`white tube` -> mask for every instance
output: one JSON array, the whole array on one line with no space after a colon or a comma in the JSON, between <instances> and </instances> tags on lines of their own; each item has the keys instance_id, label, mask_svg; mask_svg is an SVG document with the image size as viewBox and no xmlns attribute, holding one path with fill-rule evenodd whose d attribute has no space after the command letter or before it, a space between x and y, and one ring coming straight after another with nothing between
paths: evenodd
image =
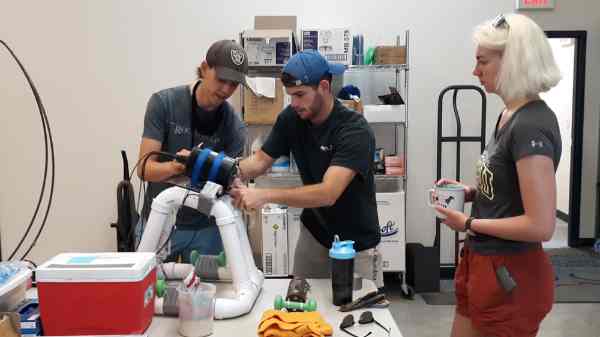
<instances>
[{"instance_id":1,"label":"white tube","mask_svg":"<svg viewBox=\"0 0 600 337\"><path fill-rule=\"evenodd\" d=\"M236 221L238 226L239 234L246 261L246 263L250 270L250 277L252 281L259 289L261 289L264 281L264 276L262 272L256 266L255 260L254 260L251 246L249 241L248 234L246 226L242 220L242 216L238 213L236 217Z\"/></svg>"},{"instance_id":2,"label":"white tube","mask_svg":"<svg viewBox=\"0 0 600 337\"><path fill-rule=\"evenodd\" d=\"M165 244L171 232L174 222L174 217L169 216L177 210L182 203L186 195L191 192L178 186L174 186L165 190L156 196L153 201L151 207L151 211L142 236L138 249L139 252L154 252ZM166 255L163 251L161 255Z\"/></svg>"},{"instance_id":3,"label":"white tube","mask_svg":"<svg viewBox=\"0 0 600 337\"><path fill-rule=\"evenodd\" d=\"M225 255L228 257L228 266L231 271L234 291L238 292L239 284L246 282L250 279L249 270L243 257L243 253L237 228L234 213L232 208L222 200L218 200L214 204L211 210L211 214L215 217L217 226L218 226L225 251Z\"/></svg>"},{"instance_id":4,"label":"white tube","mask_svg":"<svg viewBox=\"0 0 600 337\"><path fill-rule=\"evenodd\" d=\"M154 306L154 314L157 315L162 315L164 314L163 307L164 299L160 297L156 296L155 295Z\"/></svg>"},{"instance_id":5,"label":"white tube","mask_svg":"<svg viewBox=\"0 0 600 337\"><path fill-rule=\"evenodd\" d=\"M231 205L231 199L226 196L214 203L211 211L211 215L215 216L223 242L226 255L233 282L233 290L237 294L237 298L230 299L222 298L217 298L215 302L215 319L220 319L236 317L248 313L252 308L262 288L262 278L257 276L255 263L248 264L247 255L253 256L248 244L244 242L245 237L247 242L247 234L245 230L241 231L239 224L241 221L241 217Z\"/></svg>"},{"instance_id":6,"label":"white tube","mask_svg":"<svg viewBox=\"0 0 600 337\"><path fill-rule=\"evenodd\" d=\"M231 272L228 268L224 267L219 267L217 271L219 280L222 281L232 281L232 277Z\"/></svg>"},{"instance_id":7,"label":"white tube","mask_svg":"<svg viewBox=\"0 0 600 337\"><path fill-rule=\"evenodd\" d=\"M194 267L190 264L178 263L171 262L167 263L164 263L160 266L157 269L159 277L163 277L164 279L171 280L179 280L183 279L189 275L189 273L194 271Z\"/></svg>"},{"instance_id":8,"label":"white tube","mask_svg":"<svg viewBox=\"0 0 600 337\"><path fill-rule=\"evenodd\" d=\"M218 298L215 301L215 319L222 319L238 317L251 311L260 292L261 288L257 289L255 285L249 282L239 285L238 295L238 299Z\"/></svg>"},{"instance_id":9,"label":"white tube","mask_svg":"<svg viewBox=\"0 0 600 337\"><path fill-rule=\"evenodd\" d=\"M264 277L255 265L245 226L239 213L232 207L230 197L226 196L213 202L210 214L215 216L217 225L219 229L227 258L227 269L222 270L225 272L229 271L234 295L233 298L217 298L215 304L215 318L219 319L235 317L248 313L252 308L262 288ZM167 241L174 223L174 217L171 217L180 206L185 202L185 206L197 209L200 195L180 187L172 187L163 191L153 200L152 208L138 251L153 252L162 247ZM182 279L194 272L194 267L189 264L166 263L159 270L168 279ZM161 300L155 309L158 314L163 311Z\"/></svg>"}]
</instances>

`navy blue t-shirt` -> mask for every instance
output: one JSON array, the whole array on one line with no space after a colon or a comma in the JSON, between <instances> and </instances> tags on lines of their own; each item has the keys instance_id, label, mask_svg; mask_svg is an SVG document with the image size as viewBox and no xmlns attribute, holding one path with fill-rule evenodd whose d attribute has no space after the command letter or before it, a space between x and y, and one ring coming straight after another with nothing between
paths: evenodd
<instances>
[{"instance_id":1,"label":"navy blue t-shirt","mask_svg":"<svg viewBox=\"0 0 600 337\"><path fill-rule=\"evenodd\" d=\"M326 170L331 166L342 166L355 171L356 175L334 205L330 206L303 210L301 217L302 222L316 239L325 247L331 247L334 235L338 234L342 240L355 240L355 250L360 251L375 247L380 241L380 234L375 193L373 162L373 156L375 149L375 137L369 125L362 115L348 109L336 100L331 114L323 124L315 126L308 121L301 119L293 109L289 106L280 113L262 149L266 154L275 159L291 152L297 163L303 184L307 185L321 183Z\"/></svg>"}]
</instances>

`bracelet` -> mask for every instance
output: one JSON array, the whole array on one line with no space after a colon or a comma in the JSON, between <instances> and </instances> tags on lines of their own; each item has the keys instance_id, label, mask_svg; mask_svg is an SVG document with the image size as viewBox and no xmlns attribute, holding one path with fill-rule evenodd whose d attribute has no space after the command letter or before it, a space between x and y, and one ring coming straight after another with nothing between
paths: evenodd
<instances>
[{"instance_id":1,"label":"bracelet","mask_svg":"<svg viewBox=\"0 0 600 337\"><path fill-rule=\"evenodd\" d=\"M465 222L464 231L468 234L466 235L474 236L478 234L472 230L471 227L472 221L476 219L473 217L469 217Z\"/></svg>"},{"instance_id":2,"label":"bracelet","mask_svg":"<svg viewBox=\"0 0 600 337\"><path fill-rule=\"evenodd\" d=\"M243 172L240 165L239 165L241 160L243 159L242 157L238 157L233 160L235 160L235 164L237 172L237 176L243 181Z\"/></svg>"}]
</instances>

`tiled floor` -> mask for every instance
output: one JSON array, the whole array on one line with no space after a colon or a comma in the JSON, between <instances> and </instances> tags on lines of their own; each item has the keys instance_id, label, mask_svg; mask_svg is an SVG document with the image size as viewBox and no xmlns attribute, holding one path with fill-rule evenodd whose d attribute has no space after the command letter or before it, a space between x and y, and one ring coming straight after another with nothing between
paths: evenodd
<instances>
[{"instance_id":1,"label":"tiled floor","mask_svg":"<svg viewBox=\"0 0 600 337\"><path fill-rule=\"evenodd\" d=\"M568 224L560 219L557 219L555 230L554 234L551 240L543 243L543 248L558 248L567 247L568 237Z\"/></svg>"},{"instance_id":2,"label":"tiled floor","mask_svg":"<svg viewBox=\"0 0 600 337\"><path fill-rule=\"evenodd\" d=\"M436 337L449 336L454 315L455 306L435 306L429 305L417 294L413 300L404 299L400 294L399 285L386 278L386 288L392 304L391 311L404 337ZM541 329L538 336L547 337L600 337L600 303L592 304L555 304L551 312L542 323ZM544 248L557 248L567 246L567 223L557 220L556 230L552 240L544 244ZM451 281L443 281L442 286L449 286Z\"/></svg>"},{"instance_id":3,"label":"tiled floor","mask_svg":"<svg viewBox=\"0 0 600 337\"><path fill-rule=\"evenodd\" d=\"M449 336L454 314L454 306L437 306L427 305L419 295L415 296L414 300L406 300L396 293L391 293L390 297L392 302L391 311L404 337L434 337ZM551 312L542 323L538 336L549 337L600 337L600 303L594 304L555 304Z\"/></svg>"}]
</instances>

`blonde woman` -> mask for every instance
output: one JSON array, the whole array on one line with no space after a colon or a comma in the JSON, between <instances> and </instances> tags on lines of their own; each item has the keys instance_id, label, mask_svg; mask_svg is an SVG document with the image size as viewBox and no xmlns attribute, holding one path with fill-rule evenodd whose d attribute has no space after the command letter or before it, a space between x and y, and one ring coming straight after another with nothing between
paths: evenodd
<instances>
[{"instance_id":1,"label":"blonde woman","mask_svg":"<svg viewBox=\"0 0 600 337\"><path fill-rule=\"evenodd\" d=\"M550 240L554 232L556 208L556 191L555 174L561 155L561 138L555 114L538 95L559 83L560 74L545 34L535 22L523 15L506 14L475 28L474 39L477 46L475 68L473 72L487 92L498 95L506 105L496 123L495 129L477 165L477 186L464 186L467 200L473 202L471 217L451 209L436 208L447 217L443 222L454 230L468 232L455 278L457 305L451 337L483 336L535 336L541 322L552 307L554 296L554 274L549 259L542 249L541 242ZM451 181L444 178L440 183Z\"/></svg>"}]
</instances>

